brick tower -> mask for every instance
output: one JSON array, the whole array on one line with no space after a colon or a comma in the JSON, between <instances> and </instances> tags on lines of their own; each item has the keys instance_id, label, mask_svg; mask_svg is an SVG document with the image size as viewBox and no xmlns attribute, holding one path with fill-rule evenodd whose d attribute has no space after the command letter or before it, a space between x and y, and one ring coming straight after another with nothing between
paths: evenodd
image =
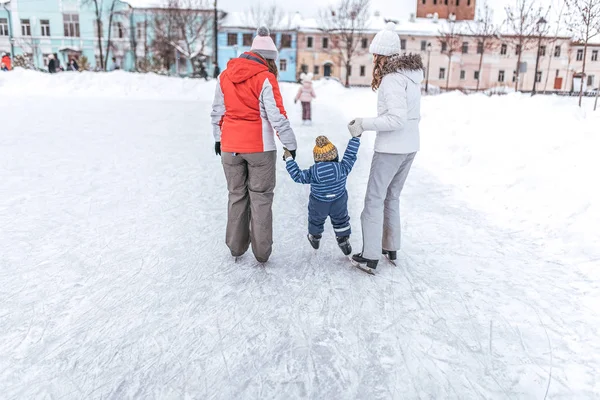
<instances>
[{"instance_id":1,"label":"brick tower","mask_svg":"<svg viewBox=\"0 0 600 400\"><path fill-rule=\"evenodd\" d=\"M456 20L474 20L475 16L476 0L417 0L417 17L422 18L427 18L428 15L438 14L440 19L447 19L452 14L456 15Z\"/></svg>"}]
</instances>

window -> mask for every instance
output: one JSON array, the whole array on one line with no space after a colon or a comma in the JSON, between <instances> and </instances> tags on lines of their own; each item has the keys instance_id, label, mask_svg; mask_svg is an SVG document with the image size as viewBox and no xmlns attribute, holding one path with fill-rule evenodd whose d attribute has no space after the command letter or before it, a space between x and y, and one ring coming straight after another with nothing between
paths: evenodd
<instances>
[{"instance_id":1,"label":"window","mask_svg":"<svg viewBox=\"0 0 600 400\"><path fill-rule=\"evenodd\" d=\"M401 39L401 50L406 50L406 39Z\"/></svg>"},{"instance_id":2,"label":"window","mask_svg":"<svg viewBox=\"0 0 600 400\"><path fill-rule=\"evenodd\" d=\"M442 42L441 46L441 50L442 52L446 52L447 50L447 42Z\"/></svg>"},{"instance_id":3,"label":"window","mask_svg":"<svg viewBox=\"0 0 600 400\"><path fill-rule=\"evenodd\" d=\"M578 61L582 61L583 59L583 53L584 53L583 49L578 49L577 51L576 60Z\"/></svg>"},{"instance_id":4,"label":"window","mask_svg":"<svg viewBox=\"0 0 600 400\"><path fill-rule=\"evenodd\" d=\"M560 73L560 71L561 70L557 69L555 75L557 77L559 77Z\"/></svg>"},{"instance_id":5,"label":"window","mask_svg":"<svg viewBox=\"0 0 600 400\"><path fill-rule=\"evenodd\" d=\"M125 30L123 24L120 22L116 22L113 29L113 35L115 38L122 39L125 37Z\"/></svg>"},{"instance_id":6,"label":"window","mask_svg":"<svg viewBox=\"0 0 600 400\"><path fill-rule=\"evenodd\" d=\"M592 53L591 61L598 61L598 55L599 51L597 50L593 50Z\"/></svg>"},{"instance_id":7,"label":"window","mask_svg":"<svg viewBox=\"0 0 600 400\"><path fill-rule=\"evenodd\" d=\"M363 77L366 75L366 67L364 66L360 66L360 76Z\"/></svg>"},{"instance_id":8,"label":"window","mask_svg":"<svg viewBox=\"0 0 600 400\"><path fill-rule=\"evenodd\" d=\"M277 47L277 35L275 33L271 33L270 36L273 41L273 42Z\"/></svg>"},{"instance_id":9,"label":"window","mask_svg":"<svg viewBox=\"0 0 600 400\"><path fill-rule=\"evenodd\" d=\"M285 59L281 59L280 61L279 70L282 72L286 72L287 70L287 60Z\"/></svg>"},{"instance_id":10,"label":"window","mask_svg":"<svg viewBox=\"0 0 600 400\"><path fill-rule=\"evenodd\" d=\"M31 36L31 27L30 20L28 19L21 19L21 32L22 36Z\"/></svg>"},{"instance_id":11,"label":"window","mask_svg":"<svg viewBox=\"0 0 600 400\"><path fill-rule=\"evenodd\" d=\"M501 47L500 54L502 55L506 55L507 53L507 46L506 44L502 44Z\"/></svg>"},{"instance_id":12,"label":"window","mask_svg":"<svg viewBox=\"0 0 600 400\"><path fill-rule=\"evenodd\" d=\"M350 76L348 77L352 76L352 66L348 66L347 69L347 76Z\"/></svg>"},{"instance_id":13,"label":"window","mask_svg":"<svg viewBox=\"0 0 600 400\"><path fill-rule=\"evenodd\" d=\"M463 42L462 47L462 53L464 54L468 54L469 45L468 42Z\"/></svg>"},{"instance_id":14,"label":"window","mask_svg":"<svg viewBox=\"0 0 600 400\"><path fill-rule=\"evenodd\" d=\"M304 64L302 64L301 67L301 72L304 73L308 73L308 65Z\"/></svg>"},{"instance_id":15,"label":"window","mask_svg":"<svg viewBox=\"0 0 600 400\"><path fill-rule=\"evenodd\" d=\"M250 33L246 33L242 35L242 44L243 46L248 47L252 46L253 39L253 35Z\"/></svg>"},{"instance_id":16,"label":"window","mask_svg":"<svg viewBox=\"0 0 600 400\"><path fill-rule=\"evenodd\" d=\"M498 82L504 82L505 80L505 72L504 70L500 70L498 76Z\"/></svg>"},{"instance_id":17,"label":"window","mask_svg":"<svg viewBox=\"0 0 600 400\"><path fill-rule=\"evenodd\" d=\"M520 45L516 45L515 50L515 55L519 55L521 52L521 50L522 46Z\"/></svg>"},{"instance_id":18,"label":"window","mask_svg":"<svg viewBox=\"0 0 600 400\"><path fill-rule=\"evenodd\" d=\"M467 6L471 6L471 0L467 0Z\"/></svg>"},{"instance_id":19,"label":"window","mask_svg":"<svg viewBox=\"0 0 600 400\"><path fill-rule=\"evenodd\" d=\"M477 47L477 54L483 54L484 52L484 43L482 42L478 42Z\"/></svg>"},{"instance_id":20,"label":"window","mask_svg":"<svg viewBox=\"0 0 600 400\"><path fill-rule=\"evenodd\" d=\"M421 40L421 51L426 51L427 45L427 41L423 40L422 42Z\"/></svg>"},{"instance_id":21,"label":"window","mask_svg":"<svg viewBox=\"0 0 600 400\"><path fill-rule=\"evenodd\" d=\"M316 75L314 76L319 75L320 71L320 69L318 65L315 65L313 69L313 74Z\"/></svg>"},{"instance_id":22,"label":"window","mask_svg":"<svg viewBox=\"0 0 600 400\"><path fill-rule=\"evenodd\" d=\"M137 22L136 25L136 37L138 40L142 40L143 39L145 35L144 34L145 29L144 28L144 23L142 22Z\"/></svg>"},{"instance_id":23,"label":"window","mask_svg":"<svg viewBox=\"0 0 600 400\"><path fill-rule=\"evenodd\" d=\"M65 37L80 37L80 33L79 16L78 14L63 14L64 34Z\"/></svg>"},{"instance_id":24,"label":"window","mask_svg":"<svg viewBox=\"0 0 600 400\"><path fill-rule=\"evenodd\" d=\"M100 31L100 37L104 37L103 23L104 22L95 20L94 23L94 37L97 37L98 35L98 31ZM99 29L98 27L99 25Z\"/></svg>"},{"instance_id":25,"label":"window","mask_svg":"<svg viewBox=\"0 0 600 400\"><path fill-rule=\"evenodd\" d=\"M236 46L238 43L238 35L235 33L228 33L227 36L227 45L230 46Z\"/></svg>"},{"instance_id":26,"label":"window","mask_svg":"<svg viewBox=\"0 0 600 400\"><path fill-rule=\"evenodd\" d=\"M461 80L465 80L466 78L466 72L465 70L461 70L460 73L460 78Z\"/></svg>"},{"instance_id":27,"label":"window","mask_svg":"<svg viewBox=\"0 0 600 400\"><path fill-rule=\"evenodd\" d=\"M314 44L314 38L312 37L308 37L306 38L307 40L307 48L313 48Z\"/></svg>"},{"instance_id":28,"label":"window","mask_svg":"<svg viewBox=\"0 0 600 400\"><path fill-rule=\"evenodd\" d=\"M40 20L41 34L41 36L48 37L51 35L50 26L49 20Z\"/></svg>"},{"instance_id":29,"label":"window","mask_svg":"<svg viewBox=\"0 0 600 400\"><path fill-rule=\"evenodd\" d=\"M480 71L475 71L474 74L474 78L475 80L479 80L480 76Z\"/></svg>"},{"instance_id":30,"label":"window","mask_svg":"<svg viewBox=\"0 0 600 400\"><path fill-rule=\"evenodd\" d=\"M561 55L561 46L555 46L554 55L556 57L560 57Z\"/></svg>"},{"instance_id":31,"label":"window","mask_svg":"<svg viewBox=\"0 0 600 400\"><path fill-rule=\"evenodd\" d=\"M290 34L282 34L281 37L281 47L284 48L291 48L292 46L292 35Z\"/></svg>"},{"instance_id":32,"label":"window","mask_svg":"<svg viewBox=\"0 0 600 400\"><path fill-rule=\"evenodd\" d=\"M329 46L329 41L327 37L323 37L322 40L322 47L323 49L327 49Z\"/></svg>"},{"instance_id":33,"label":"window","mask_svg":"<svg viewBox=\"0 0 600 400\"><path fill-rule=\"evenodd\" d=\"M366 38L362 38L361 43L362 50L363 49L367 49L368 47L368 39Z\"/></svg>"},{"instance_id":34,"label":"window","mask_svg":"<svg viewBox=\"0 0 600 400\"><path fill-rule=\"evenodd\" d=\"M542 71L538 71L536 74L536 82L539 83L541 82L542 78Z\"/></svg>"},{"instance_id":35,"label":"window","mask_svg":"<svg viewBox=\"0 0 600 400\"><path fill-rule=\"evenodd\" d=\"M546 51L547 47L545 46L540 46L540 56L542 57L546 56Z\"/></svg>"},{"instance_id":36,"label":"window","mask_svg":"<svg viewBox=\"0 0 600 400\"><path fill-rule=\"evenodd\" d=\"M588 75L587 80L587 86L591 86L590 87L594 85L594 75Z\"/></svg>"},{"instance_id":37,"label":"window","mask_svg":"<svg viewBox=\"0 0 600 400\"><path fill-rule=\"evenodd\" d=\"M437 5L437 0L433 0L433 4L436 5Z\"/></svg>"},{"instance_id":38,"label":"window","mask_svg":"<svg viewBox=\"0 0 600 400\"><path fill-rule=\"evenodd\" d=\"M0 36L9 36L8 23L8 22L7 18L0 18Z\"/></svg>"},{"instance_id":39,"label":"window","mask_svg":"<svg viewBox=\"0 0 600 400\"><path fill-rule=\"evenodd\" d=\"M446 72L445 68L440 68L439 73L439 79L445 79L446 73Z\"/></svg>"},{"instance_id":40,"label":"window","mask_svg":"<svg viewBox=\"0 0 600 400\"><path fill-rule=\"evenodd\" d=\"M422 0L422 4L426 5L424 4L426 4L426 0Z\"/></svg>"},{"instance_id":41,"label":"window","mask_svg":"<svg viewBox=\"0 0 600 400\"><path fill-rule=\"evenodd\" d=\"M456 6L459 6L460 4L460 0L456 0Z\"/></svg>"},{"instance_id":42,"label":"window","mask_svg":"<svg viewBox=\"0 0 600 400\"><path fill-rule=\"evenodd\" d=\"M513 71L513 73L512 82L515 83L516 81L516 71Z\"/></svg>"}]
</instances>

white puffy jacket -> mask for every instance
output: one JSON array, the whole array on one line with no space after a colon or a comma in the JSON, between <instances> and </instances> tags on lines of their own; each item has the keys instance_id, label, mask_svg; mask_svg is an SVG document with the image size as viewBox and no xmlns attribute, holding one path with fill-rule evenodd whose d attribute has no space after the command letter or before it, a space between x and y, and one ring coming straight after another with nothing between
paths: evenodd
<instances>
[{"instance_id":1,"label":"white puffy jacket","mask_svg":"<svg viewBox=\"0 0 600 400\"><path fill-rule=\"evenodd\" d=\"M381 84L378 90L378 116L374 118L364 118L362 124L364 131L377 131L375 146L375 151L380 153L405 154L416 152L420 150L420 134L419 130L420 116L421 83L423 79L423 69L402 69L389 73L383 77Z\"/></svg>"}]
</instances>

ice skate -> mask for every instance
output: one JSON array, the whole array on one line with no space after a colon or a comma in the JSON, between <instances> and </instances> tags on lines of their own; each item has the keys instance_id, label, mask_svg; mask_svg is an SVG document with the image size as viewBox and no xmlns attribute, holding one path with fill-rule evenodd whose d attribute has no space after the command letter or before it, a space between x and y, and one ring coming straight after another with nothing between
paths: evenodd
<instances>
[{"instance_id":1,"label":"ice skate","mask_svg":"<svg viewBox=\"0 0 600 400\"><path fill-rule=\"evenodd\" d=\"M318 250L320 246L321 235L316 235L308 234L307 236L308 240L313 248L316 250Z\"/></svg>"}]
</instances>

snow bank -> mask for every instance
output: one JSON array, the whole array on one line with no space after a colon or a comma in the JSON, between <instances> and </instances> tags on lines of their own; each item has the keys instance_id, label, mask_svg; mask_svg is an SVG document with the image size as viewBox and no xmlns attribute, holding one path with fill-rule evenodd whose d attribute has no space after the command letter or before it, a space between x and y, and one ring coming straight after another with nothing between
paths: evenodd
<instances>
[{"instance_id":1,"label":"snow bank","mask_svg":"<svg viewBox=\"0 0 600 400\"><path fill-rule=\"evenodd\" d=\"M163 100L197 100L212 97L214 87L204 80L175 78L149 74L139 74L117 71L106 73L100 73L84 72L80 73L66 72L55 74L47 74L21 69L17 69L9 73L0 74L0 96L39 96L89 98L106 98L117 99L121 98Z\"/></svg>"}]
</instances>

